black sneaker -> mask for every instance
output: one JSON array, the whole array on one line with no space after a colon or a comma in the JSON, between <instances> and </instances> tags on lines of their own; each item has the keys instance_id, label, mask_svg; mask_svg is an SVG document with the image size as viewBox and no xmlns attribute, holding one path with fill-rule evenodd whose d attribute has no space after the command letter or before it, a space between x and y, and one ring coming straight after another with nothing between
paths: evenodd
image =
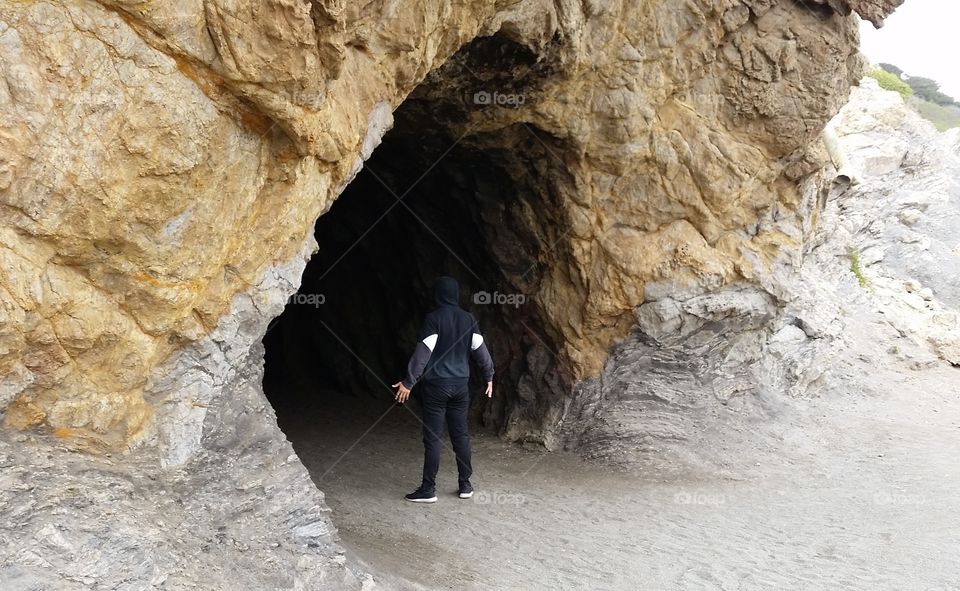
<instances>
[{"instance_id":1,"label":"black sneaker","mask_svg":"<svg viewBox=\"0 0 960 591\"><path fill-rule=\"evenodd\" d=\"M458 493L460 499L469 499L474 495L474 490L472 486L469 482L460 484Z\"/></svg>"},{"instance_id":2,"label":"black sneaker","mask_svg":"<svg viewBox=\"0 0 960 591\"><path fill-rule=\"evenodd\" d=\"M438 499L434 493L425 493L420 489L418 489L412 493L406 495L405 499L411 502L420 503L435 503Z\"/></svg>"}]
</instances>

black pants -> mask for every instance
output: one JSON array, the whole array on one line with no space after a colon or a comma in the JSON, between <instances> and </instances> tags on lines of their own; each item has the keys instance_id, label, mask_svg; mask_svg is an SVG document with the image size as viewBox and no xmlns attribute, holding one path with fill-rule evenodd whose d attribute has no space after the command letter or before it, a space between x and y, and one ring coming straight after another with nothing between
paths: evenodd
<instances>
[{"instance_id":1,"label":"black pants","mask_svg":"<svg viewBox=\"0 0 960 591\"><path fill-rule=\"evenodd\" d=\"M472 475L471 452L467 421L469 402L469 393L467 385L445 386L422 382L419 395L422 408L424 455L424 463L421 490L430 493L435 492L442 442L442 431L445 418L457 462L459 484L465 484Z\"/></svg>"}]
</instances>

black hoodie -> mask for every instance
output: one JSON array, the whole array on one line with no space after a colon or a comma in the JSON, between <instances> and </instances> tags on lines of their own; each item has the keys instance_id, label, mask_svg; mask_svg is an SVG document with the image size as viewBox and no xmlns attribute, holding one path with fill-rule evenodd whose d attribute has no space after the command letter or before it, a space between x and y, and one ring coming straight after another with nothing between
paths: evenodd
<instances>
[{"instance_id":1,"label":"black hoodie","mask_svg":"<svg viewBox=\"0 0 960 591\"><path fill-rule=\"evenodd\" d=\"M431 384L442 385L467 385L470 376L469 359L471 353L480 367L485 381L492 381L494 373L493 362L473 315L459 307L459 287L455 279L448 277L439 277L434 286L435 309L427 315L424 321L416 348L408 364L406 378L402 381L405 387L410 388L421 379Z\"/></svg>"}]
</instances>

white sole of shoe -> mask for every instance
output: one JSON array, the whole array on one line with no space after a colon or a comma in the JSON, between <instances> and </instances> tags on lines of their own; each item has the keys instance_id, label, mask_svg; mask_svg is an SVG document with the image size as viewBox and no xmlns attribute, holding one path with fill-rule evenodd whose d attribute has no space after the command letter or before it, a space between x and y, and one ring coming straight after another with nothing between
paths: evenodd
<instances>
[{"instance_id":1,"label":"white sole of shoe","mask_svg":"<svg viewBox=\"0 0 960 591\"><path fill-rule=\"evenodd\" d=\"M473 495L474 494L471 490L471 492L465 493L459 493L459 498L462 499L470 499Z\"/></svg>"},{"instance_id":2,"label":"white sole of shoe","mask_svg":"<svg viewBox=\"0 0 960 591\"><path fill-rule=\"evenodd\" d=\"M438 499L435 495L434 497L419 499L406 499L407 501L417 503L433 503L437 502Z\"/></svg>"}]
</instances>

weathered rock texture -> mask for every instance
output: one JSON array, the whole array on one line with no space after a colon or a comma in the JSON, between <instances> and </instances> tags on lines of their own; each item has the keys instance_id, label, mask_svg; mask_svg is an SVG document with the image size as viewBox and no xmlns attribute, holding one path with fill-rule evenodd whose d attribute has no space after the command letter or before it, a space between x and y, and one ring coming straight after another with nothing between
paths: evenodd
<instances>
[{"instance_id":1,"label":"weathered rock texture","mask_svg":"<svg viewBox=\"0 0 960 591\"><path fill-rule=\"evenodd\" d=\"M824 5L841 14L848 15L854 12L858 13L861 17L872 22L876 26L882 26L884 20L890 13L894 9L902 4L904 0L810 0L808 4L814 4Z\"/></svg>"},{"instance_id":2,"label":"weathered rock texture","mask_svg":"<svg viewBox=\"0 0 960 591\"><path fill-rule=\"evenodd\" d=\"M155 453L124 457L75 453L54 439L29 432L0 431L0 558L0 585L4 590L171 589L369 589L374 584L368 575L359 575L348 569L321 492L312 483L290 444L277 432L274 414L258 387L259 358L255 351L251 363L238 367L238 382L231 387L232 400L222 397L214 401L205 430L204 449L178 470L161 469Z\"/></svg>"},{"instance_id":3,"label":"weathered rock texture","mask_svg":"<svg viewBox=\"0 0 960 591\"><path fill-rule=\"evenodd\" d=\"M869 78L854 93L850 102L829 125L825 136L843 180L850 179L850 185L841 184L828 223L834 229L833 242L837 243L850 267L856 267L864 291L888 324L907 340L954 365L960 365L960 237L956 234L960 224L960 131L955 129L942 134L903 102L898 94L882 90ZM930 359L918 358L918 364L928 363Z\"/></svg>"},{"instance_id":4,"label":"weathered rock texture","mask_svg":"<svg viewBox=\"0 0 960 591\"><path fill-rule=\"evenodd\" d=\"M167 579L174 585L311 588L361 584L336 558L335 533L302 466L293 459L261 392L262 334L296 288L315 244L313 226L373 153L399 105L409 99L428 134L443 134L488 157L516 187L516 202L484 215L503 280L532 301L542 344L519 353L516 396L503 411L507 436L556 444L563 439L637 442L644 434L629 414L641 408L604 389L613 375L640 401L680 398L688 392L675 384L637 384L626 369L636 363L692 363L721 377L718 397L734 398L757 365L735 370L736 360L756 358L757 327L792 304L799 261L821 202L815 187L800 191L798 182L821 166L810 146L860 75L854 10L877 23L898 1L717 0L633 2L379 0L361 5L331 0L146 3L126 0L0 3L0 406L3 412L4 491L32 492L37 506L6 519L18 534L1 539L7 554L20 557L2 576L29 586L82 586L92 578L111 588L143 588ZM285 548L300 561L216 573L204 554L236 539ZM106 456L48 463L16 448L28 444L53 456L78 447L103 453L136 449L120 470ZM659 360L635 359L632 338L674 340L693 331L706 345L685 339ZM809 314L782 328L766 350L830 331ZM783 345L782 359L768 368L790 389L803 372L803 348ZM92 546L106 538L106 553L126 555L137 568L111 573ZM131 514L158 521L134 543L126 540ZM115 485L95 499L118 510L109 519L85 501L104 480ZM193 556L190 569L160 562L167 552ZM206 548L200 540L222 520L228 528ZM265 471L288 497L272 500ZM620 415L627 429L601 427ZM50 527L52 512L67 512Z\"/></svg>"},{"instance_id":5,"label":"weathered rock texture","mask_svg":"<svg viewBox=\"0 0 960 591\"><path fill-rule=\"evenodd\" d=\"M670 294L637 308L637 327L617 346L599 377L582 382L565 424L568 442L587 455L628 464L667 457L681 465L720 469L729 459L720 451L697 446L701 434L724 425L719 438L737 437L737 430L760 429L782 412L784 397L840 396L863 389L862 376L848 375L844 359L859 358L878 365L894 358L919 371L942 361L958 365L960 334L957 281L960 250L956 230L960 225L960 136L955 130L943 135L904 103L899 94L881 89L868 77L854 90L850 101L827 127L823 140L833 162L803 183L804 201L820 221L805 230L796 268L782 276L779 298L752 284L731 285L703 295Z\"/></svg>"},{"instance_id":6,"label":"weathered rock texture","mask_svg":"<svg viewBox=\"0 0 960 591\"><path fill-rule=\"evenodd\" d=\"M8 427L46 426L67 439L111 446L159 441L167 463L183 463L199 446L205 412L291 291L312 248L311 225L350 180L391 122L391 111L415 89L435 105L435 125L483 149L498 150L520 188L521 221L537 240L522 254L538 264L537 274L506 278L534 299L569 382L598 373L612 344L630 330L634 307L667 293L704 291L747 279L775 294L776 266L793 255L808 217L795 181L816 167L806 149L860 74L855 22L833 10L879 18L877 3L831 3L832 9L787 0L727 2L637 3L377 3L358 8L335 2L201 3L149 6L134 2L8 3L0 7L3 55L2 206L2 395ZM490 107L468 100L478 92L522 95L520 108ZM470 40L478 49L443 63Z\"/></svg>"}]
</instances>

